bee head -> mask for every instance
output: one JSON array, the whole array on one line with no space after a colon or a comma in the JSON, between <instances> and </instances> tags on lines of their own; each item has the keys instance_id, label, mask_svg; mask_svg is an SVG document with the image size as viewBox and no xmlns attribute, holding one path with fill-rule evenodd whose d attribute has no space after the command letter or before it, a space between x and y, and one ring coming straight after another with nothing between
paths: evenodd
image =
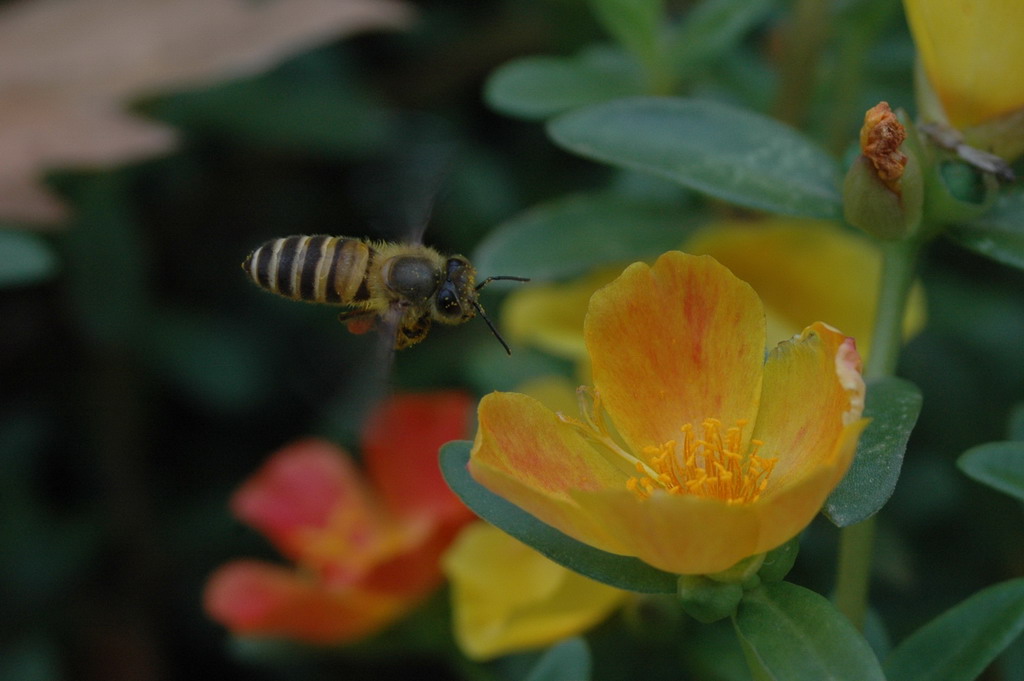
<instances>
[{"instance_id":1,"label":"bee head","mask_svg":"<svg viewBox=\"0 0 1024 681\"><path fill-rule=\"evenodd\" d=\"M443 321L454 324L466 321L475 315L478 307L477 302L477 291L474 285L475 281L475 270L466 258L459 256L452 256L446 261L444 277L434 296L434 306L438 317Z\"/></svg>"},{"instance_id":2,"label":"bee head","mask_svg":"<svg viewBox=\"0 0 1024 681\"><path fill-rule=\"evenodd\" d=\"M530 281L526 278L509 276L493 276L487 278L479 284L475 283L476 269L463 256L453 256L446 262L446 277L439 288L435 297L435 307L441 315L449 315L450 323L460 323L468 320L477 314L481 317L509 355L511 355L511 350L487 315L478 301L478 291L491 281L502 280Z\"/></svg>"}]
</instances>

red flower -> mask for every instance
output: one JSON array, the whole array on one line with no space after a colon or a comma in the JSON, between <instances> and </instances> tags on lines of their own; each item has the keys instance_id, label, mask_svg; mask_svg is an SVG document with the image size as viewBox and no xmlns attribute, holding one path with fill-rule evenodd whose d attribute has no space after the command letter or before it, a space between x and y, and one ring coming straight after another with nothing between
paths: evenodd
<instances>
[{"instance_id":1,"label":"red flower","mask_svg":"<svg viewBox=\"0 0 1024 681\"><path fill-rule=\"evenodd\" d=\"M203 598L208 615L239 635L291 638L317 643L343 643L375 633L407 613L442 581L438 558L462 526L474 516L446 487L437 465L437 449L445 442L467 436L471 397L456 391L397 396L384 403L369 419L363 437L365 476L343 450L324 440L306 439L282 448L233 495L231 509L238 518L262 532L294 566L287 567L254 560L239 560L221 567L210 578Z\"/></svg>"}]
</instances>

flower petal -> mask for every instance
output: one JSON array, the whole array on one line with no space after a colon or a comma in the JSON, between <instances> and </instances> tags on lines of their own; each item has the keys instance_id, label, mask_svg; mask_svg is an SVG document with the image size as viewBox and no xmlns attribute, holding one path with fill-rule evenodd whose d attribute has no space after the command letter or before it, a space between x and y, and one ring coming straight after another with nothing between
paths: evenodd
<instances>
[{"instance_id":1,"label":"flower petal","mask_svg":"<svg viewBox=\"0 0 1024 681\"><path fill-rule=\"evenodd\" d=\"M473 402L469 394L458 391L436 391L427 393L395 395L385 401L371 414L363 431L362 448L367 475L385 505L399 515L425 517L436 519L460 518L465 522L475 517L448 488L442 477L438 463L438 449L447 441L466 438L470 430Z\"/></svg>"},{"instance_id":2,"label":"flower petal","mask_svg":"<svg viewBox=\"0 0 1024 681\"><path fill-rule=\"evenodd\" d=\"M629 266L617 280L592 295L584 332L593 365L594 384L615 426L634 452L678 438L680 427L687 423L698 424L711 416L729 424L755 416L759 396L765 337L763 306L751 288L710 257L671 252L660 257L652 268L640 262Z\"/></svg>"},{"instance_id":3,"label":"flower petal","mask_svg":"<svg viewBox=\"0 0 1024 681\"><path fill-rule=\"evenodd\" d=\"M795 536L807 526L819 511L827 496L843 476L855 452L858 436L867 422L861 419L844 429L839 439L824 457L829 461L775 494L767 494L752 504L727 504L719 500L658 492L642 502L633 495L609 491L574 495L607 531L625 545L621 553L636 557L655 567L679 574L710 574L727 569L744 558L774 549Z\"/></svg>"},{"instance_id":4,"label":"flower petal","mask_svg":"<svg viewBox=\"0 0 1024 681\"><path fill-rule=\"evenodd\" d=\"M721 221L699 232L687 245L687 250L712 256L753 287L763 302L768 320L768 342L770 346L790 338L814 321L825 320L857 339L859 352L866 357L873 327L881 262L880 252L865 239L841 229L832 222L789 218L770 218L756 221L743 220ZM923 289L918 285L913 288L904 319L904 337L909 339L922 329L925 317Z\"/></svg>"},{"instance_id":5,"label":"flower petal","mask_svg":"<svg viewBox=\"0 0 1024 681\"><path fill-rule=\"evenodd\" d=\"M411 545L404 551L381 561L364 577L359 586L376 593L385 593L399 596L406 600L417 601L438 587L442 581L442 573L440 563L441 556L465 525L466 521L462 518L437 524L431 533L423 536L418 543Z\"/></svg>"},{"instance_id":6,"label":"flower petal","mask_svg":"<svg viewBox=\"0 0 1024 681\"><path fill-rule=\"evenodd\" d=\"M868 423L868 419L860 419L843 428L838 438L822 458L822 462L801 476L782 482L764 495L757 503L760 527L759 544L755 553L767 551L777 547L804 529L819 511L831 492L842 479L854 457L860 435Z\"/></svg>"},{"instance_id":7,"label":"flower petal","mask_svg":"<svg viewBox=\"0 0 1024 681\"><path fill-rule=\"evenodd\" d=\"M324 440L306 439L290 445L276 452L232 497L231 509L238 518L265 534L283 554L295 559L301 557L307 548L306 544L310 531L327 529L336 521L339 509L345 509L349 518L359 518L360 528L352 527L352 532L368 539L383 532L378 522L379 512L375 507L358 471L343 450Z\"/></svg>"},{"instance_id":8,"label":"flower petal","mask_svg":"<svg viewBox=\"0 0 1024 681\"><path fill-rule=\"evenodd\" d=\"M647 499L639 500L635 495L610 491L574 495L609 532L627 546L622 551L660 569L679 574L710 574L726 570L747 557L772 550L795 536L807 526L819 511L827 496L843 475L856 447L857 439L866 422L859 421L846 429L827 457L832 463L817 468L809 475L775 495L766 495L751 504L730 504L714 499L657 492Z\"/></svg>"},{"instance_id":9,"label":"flower petal","mask_svg":"<svg viewBox=\"0 0 1024 681\"><path fill-rule=\"evenodd\" d=\"M598 490L609 487L625 489L626 474L597 452L576 430L533 398L515 393L492 393L482 398L478 410L479 427L468 464L472 477L493 492L519 506L539 519L579 540L605 550L622 553L618 546L571 497L572 490Z\"/></svg>"},{"instance_id":10,"label":"flower petal","mask_svg":"<svg viewBox=\"0 0 1024 681\"><path fill-rule=\"evenodd\" d=\"M860 359L853 339L822 323L816 323L805 330L801 336L780 344L770 353L766 361L761 406L752 436L763 441L761 456L779 458L764 496L769 496L811 474L819 467L839 466L838 476L843 476L850 461L837 461L835 447L848 427L858 422L863 411L865 387L860 371Z\"/></svg>"},{"instance_id":11,"label":"flower petal","mask_svg":"<svg viewBox=\"0 0 1024 681\"><path fill-rule=\"evenodd\" d=\"M678 574L707 574L725 570L744 558L758 552L760 525L757 511L753 505L729 505L721 500L657 492L643 501L624 488L620 491L575 494L577 501L588 508L594 519L625 546L622 553L636 557L652 566Z\"/></svg>"},{"instance_id":12,"label":"flower petal","mask_svg":"<svg viewBox=\"0 0 1024 681\"><path fill-rule=\"evenodd\" d=\"M444 569L452 583L455 637L460 647L470 658L482 660L525 649L547 646L567 637L581 633L602 620L628 596L627 592L596 582L560 566L494 527L482 522L467 527L444 557Z\"/></svg>"},{"instance_id":13,"label":"flower petal","mask_svg":"<svg viewBox=\"0 0 1024 681\"><path fill-rule=\"evenodd\" d=\"M345 642L364 637L381 629L401 616L412 605L407 599L364 591L337 592L326 589L320 584L293 571L259 561L237 561L223 566L210 577L204 593L204 608L210 617L224 625L236 634L297 639L313 643Z\"/></svg>"},{"instance_id":14,"label":"flower petal","mask_svg":"<svg viewBox=\"0 0 1024 681\"><path fill-rule=\"evenodd\" d=\"M1024 60L1024 45L1020 39L1021 28L1024 24L1024 2L978 2L974 0L904 0L909 26L929 80L939 96L950 122L960 130L1012 112L1024 107L1024 70L1018 67Z\"/></svg>"}]
</instances>

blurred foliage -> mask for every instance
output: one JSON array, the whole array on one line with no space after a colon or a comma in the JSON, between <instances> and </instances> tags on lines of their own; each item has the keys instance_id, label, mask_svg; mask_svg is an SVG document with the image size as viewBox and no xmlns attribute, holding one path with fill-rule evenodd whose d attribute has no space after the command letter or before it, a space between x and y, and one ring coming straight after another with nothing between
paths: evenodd
<instances>
[{"instance_id":1,"label":"blurred foliage","mask_svg":"<svg viewBox=\"0 0 1024 681\"><path fill-rule=\"evenodd\" d=\"M637 92L635 64L609 42L584 0L434 0L420 3L419 23L408 33L360 36L300 55L263 76L139 102L137 111L180 128L184 143L172 156L113 170L51 173L48 183L73 205L75 218L65 230L42 233L0 231L0 381L0 546L0 679L172 679L209 675L221 679L525 679L540 655L512 656L487 665L470 665L453 650L444 593L388 633L346 650L297 653L289 646L234 644L199 609L203 581L215 566L237 555L273 556L267 544L229 518L225 502L235 486L273 450L301 435L321 434L352 447L361 415L378 391L461 385L485 394L545 373L574 374L570 365L521 347L508 359L482 322L433 330L427 342L395 357L393 367L366 366L375 339L347 334L332 309L276 299L248 285L238 266L250 250L271 237L321 233L400 239L418 227L408 216L422 210L424 184L407 181L409 159L451 154L428 193L437 194L425 241L446 251L475 255L482 272L565 280L596 264L646 257L678 244L710 214L737 210L569 155L549 140L538 121L578 105ZM1024 571L1024 520L1019 502L964 477L953 462L978 444L1020 439L1020 403L1024 398L1024 274L1019 269L1020 223L1001 219L1021 198L1018 190L987 218L1002 237L987 241L967 226L951 236L1004 265L938 240L927 249L923 271L931 320L901 358L900 371L925 397L896 490L881 520L872 603L896 641L967 596ZM893 2L846 1L821 67L840 75L817 79L803 121L824 149L841 150L854 141L863 110L884 97L910 108L912 45ZM593 679L677 675L680 662L699 679L746 680L736 640L727 631L675 619L652 595L590 635ZM732 23L715 18L735 3L711 1L703 20L714 34L680 58L687 91L771 114L786 6L760 1ZM791 580L828 594L835 552L836 528L818 521L808 531ZM562 679L550 666L584 664L585 648L569 647L529 678ZM548 80L519 111L503 101L525 82L539 82L530 69L541 69ZM1023 655L1018 646L997 663L992 679L1020 679ZM481 298L494 319L510 284L494 284ZM635 224L623 232L636 203Z\"/></svg>"}]
</instances>

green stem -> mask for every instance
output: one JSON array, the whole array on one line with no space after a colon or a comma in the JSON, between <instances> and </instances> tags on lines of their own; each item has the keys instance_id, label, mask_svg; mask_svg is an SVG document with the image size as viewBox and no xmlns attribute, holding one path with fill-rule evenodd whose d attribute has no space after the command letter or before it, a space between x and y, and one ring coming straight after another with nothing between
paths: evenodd
<instances>
[{"instance_id":1,"label":"green stem","mask_svg":"<svg viewBox=\"0 0 1024 681\"><path fill-rule=\"evenodd\" d=\"M873 544L877 514L859 523L843 528L840 534L837 581L834 599L837 608L859 629L863 629L867 609L870 572L873 554Z\"/></svg>"},{"instance_id":2,"label":"green stem","mask_svg":"<svg viewBox=\"0 0 1024 681\"><path fill-rule=\"evenodd\" d=\"M903 320L913 282L917 257L921 244L915 240L882 242L883 264L870 354L866 361L864 372L865 379L870 380L894 375L902 343L902 332Z\"/></svg>"},{"instance_id":3,"label":"green stem","mask_svg":"<svg viewBox=\"0 0 1024 681\"><path fill-rule=\"evenodd\" d=\"M789 27L785 32L780 63L780 76L779 87L774 107L775 118L800 128L805 120L817 80L815 75L825 43L831 29L830 24L832 4L821 0L795 0Z\"/></svg>"},{"instance_id":4,"label":"green stem","mask_svg":"<svg viewBox=\"0 0 1024 681\"><path fill-rule=\"evenodd\" d=\"M864 376L868 380L894 375L902 342L902 323L914 276L914 270L920 243L916 241L882 242L883 263L870 356L866 360ZM864 521L841 529L835 601L837 606L858 628L862 628L867 609L869 581L872 558L876 515Z\"/></svg>"}]
</instances>

